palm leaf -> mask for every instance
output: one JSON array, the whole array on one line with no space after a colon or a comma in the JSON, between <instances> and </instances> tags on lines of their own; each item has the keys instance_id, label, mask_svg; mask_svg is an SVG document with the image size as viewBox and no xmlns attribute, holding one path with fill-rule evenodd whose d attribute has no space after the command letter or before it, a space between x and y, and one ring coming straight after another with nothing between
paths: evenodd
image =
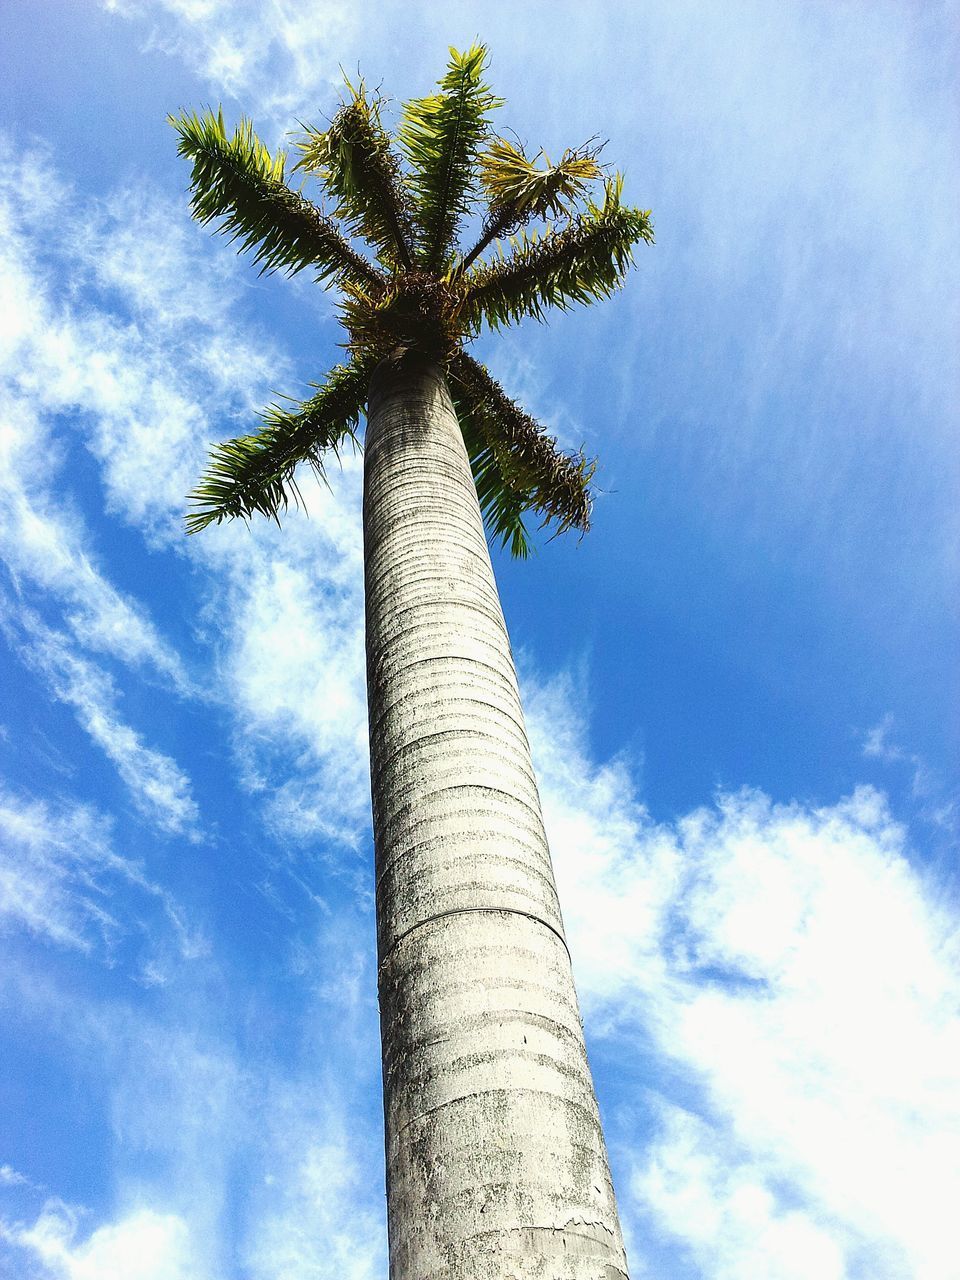
<instances>
[{"instance_id":1,"label":"palm leaf","mask_svg":"<svg viewBox=\"0 0 960 1280\"><path fill-rule=\"evenodd\" d=\"M440 93L406 102L397 138L411 169L409 181L416 198L419 256L426 267L440 271L452 256L459 221L473 208L478 153L488 131L487 114L502 102L490 92L482 78L486 63L486 48L476 44L464 53L451 49L447 73L439 83Z\"/></svg>"},{"instance_id":2,"label":"palm leaf","mask_svg":"<svg viewBox=\"0 0 960 1280\"><path fill-rule=\"evenodd\" d=\"M324 479L324 454L336 451L346 438L356 442L356 429L366 401L370 370L369 362L356 361L349 366L336 365L317 394L291 411L275 403L263 415L263 424L257 433L218 444L211 452L209 467L189 499L197 508L186 516L187 531L195 534L210 524L237 517L248 519L256 512L277 519L288 508L291 497L298 506L302 501L293 475L299 463L307 462L319 479Z\"/></svg>"},{"instance_id":3,"label":"palm leaf","mask_svg":"<svg viewBox=\"0 0 960 1280\"><path fill-rule=\"evenodd\" d=\"M516 404L483 366L462 351L449 363L450 382L469 451L472 443L483 471L480 478L471 456L482 508L481 479L488 504L484 514L505 543L522 511L530 510L540 515L543 523L556 523L558 533L574 528L586 533L590 526L591 500L590 483L596 464L581 454L563 454L542 426ZM495 488L494 480L499 481L500 491Z\"/></svg>"},{"instance_id":4,"label":"palm leaf","mask_svg":"<svg viewBox=\"0 0 960 1280\"><path fill-rule=\"evenodd\" d=\"M178 152L193 162L191 212L203 224L219 219L219 230L240 242L241 251L256 249L255 261L262 264L262 271L283 270L291 274L313 267L318 280L343 279L370 288L382 279L376 269L351 247L335 225L304 197L287 186L284 177L285 158L281 152L273 157L245 118L231 137L227 135L222 114L209 111L168 117L179 136Z\"/></svg>"},{"instance_id":5,"label":"palm leaf","mask_svg":"<svg viewBox=\"0 0 960 1280\"><path fill-rule=\"evenodd\" d=\"M607 181L603 206L590 203L585 215L572 220L563 230L528 236L525 232L510 238L512 256L477 268L467 278L467 289L463 305L466 323L477 329L483 319L494 329L531 315L542 321L546 309L552 305L566 311L574 302L585 303L611 295L619 286L632 260L632 248L641 241L654 242L650 213L621 205L622 179L618 176Z\"/></svg>"},{"instance_id":6,"label":"palm leaf","mask_svg":"<svg viewBox=\"0 0 960 1280\"><path fill-rule=\"evenodd\" d=\"M508 547L515 558L526 559L531 551L528 533L523 521L526 495L511 486L504 473L500 452L489 443L482 429L480 415L474 412L472 400L468 392L451 381L450 386L451 394L463 436L485 525L492 537L499 540L502 547Z\"/></svg>"},{"instance_id":7,"label":"palm leaf","mask_svg":"<svg viewBox=\"0 0 960 1280\"><path fill-rule=\"evenodd\" d=\"M297 144L302 157L295 167L314 173L337 202L336 215L344 220L351 234L360 235L375 247L381 263L392 271L399 265L408 270L412 265L411 250L414 238L412 218L399 164L380 119L378 100L368 100L363 82L355 90L348 80L349 99L342 103L329 129L323 132L309 128Z\"/></svg>"},{"instance_id":8,"label":"palm leaf","mask_svg":"<svg viewBox=\"0 0 960 1280\"><path fill-rule=\"evenodd\" d=\"M465 272L495 238L515 232L531 220L571 214L590 182L600 178L603 172L597 158L600 148L588 145L565 151L558 165L552 165L543 151L532 160L527 158L522 147L498 137L480 157L479 175L489 206L480 239L458 268L458 274ZM538 167L536 161L542 156L546 167Z\"/></svg>"}]
</instances>

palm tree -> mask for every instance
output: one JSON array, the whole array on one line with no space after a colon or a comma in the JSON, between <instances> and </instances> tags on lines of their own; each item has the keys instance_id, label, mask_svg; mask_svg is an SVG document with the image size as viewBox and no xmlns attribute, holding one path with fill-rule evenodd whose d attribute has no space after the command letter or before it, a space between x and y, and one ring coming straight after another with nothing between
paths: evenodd
<instances>
[{"instance_id":1,"label":"palm tree","mask_svg":"<svg viewBox=\"0 0 960 1280\"><path fill-rule=\"evenodd\" d=\"M278 516L300 498L295 472L304 461L322 478L325 459L355 437L365 413L363 514L367 661L391 1280L483 1280L494 1277L609 1280L626 1275L625 1256L511 654L483 528L520 557L529 553L528 512L559 531L589 529L593 462L564 452L463 348L481 331L607 296L620 285L637 242L653 240L649 213L621 203L622 177L605 173L593 144L566 151L557 164L491 132L490 113L501 104L484 82L486 51L479 45L452 56L437 93L404 105L395 143L384 129L378 96L350 84L328 129L304 128L295 169L317 180L334 207L330 217L286 181L284 155L272 155L245 120L229 135L220 112L170 117L192 169L192 213L238 240L266 270L311 271L320 283L339 285L348 357L297 407L270 406L256 433L216 446L187 518L191 533L230 517ZM476 243L461 253L457 233L472 218ZM374 250L372 260L354 246L361 238Z\"/></svg>"}]
</instances>

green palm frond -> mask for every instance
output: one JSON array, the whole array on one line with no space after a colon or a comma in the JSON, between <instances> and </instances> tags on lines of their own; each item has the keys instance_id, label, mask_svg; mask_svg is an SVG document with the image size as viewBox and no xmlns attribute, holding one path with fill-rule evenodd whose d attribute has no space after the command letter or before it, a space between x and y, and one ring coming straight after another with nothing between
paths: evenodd
<instances>
[{"instance_id":1,"label":"green palm frond","mask_svg":"<svg viewBox=\"0 0 960 1280\"><path fill-rule=\"evenodd\" d=\"M606 182L603 206L590 202L584 215L574 219L561 230L538 235L521 234L510 238L511 256L474 270L468 277L464 307L467 324L477 329L483 320L496 329L531 315L542 321L546 308L553 306L566 311L574 302L585 303L611 295L619 287L632 259L632 248L641 241L654 242L650 212L621 205L622 178L618 175Z\"/></svg>"},{"instance_id":2,"label":"green palm frond","mask_svg":"<svg viewBox=\"0 0 960 1280\"><path fill-rule=\"evenodd\" d=\"M481 413L473 411L473 401L463 387L451 382L451 394L462 432L485 526L490 536L509 549L514 558L525 559L531 554L531 546L522 515L527 505L525 494L510 485L502 464L502 452L491 445L483 431Z\"/></svg>"},{"instance_id":3,"label":"green palm frond","mask_svg":"<svg viewBox=\"0 0 960 1280\"><path fill-rule=\"evenodd\" d=\"M521 144L490 136L488 114L501 103L485 84L486 49L477 44L463 53L450 49L450 62L435 94L406 103L395 139L382 126L379 97L351 84L328 130L306 129L297 144L300 157L294 169L314 174L332 199L339 224L287 184L283 154L272 155L246 119L228 136L220 111L169 117L179 135L179 152L192 162L192 213L202 223L215 223L267 270L313 270L321 283L336 282L342 290L340 317L348 333L349 366L338 365L312 398L289 409L275 403L263 415L259 430L216 446L191 500L187 531L258 512L278 519L291 502L301 502L295 471L304 461L323 479L325 453L355 439L372 371L381 360L412 352L435 362L446 374L464 438L486 528L518 557L529 553L528 513L559 531L590 529L592 460L563 450L462 347L486 324L494 328L607 296L620 286L639 242L654 242L649 211L623 206L621 175L605 179L602 198L591 195L591 186L605 177L595 145L565 151L556 165L541 151L530 159ZM455 245L459 225L483 201L479 241L461 258ZM382 269L353 249L353 236L371 244ZM495 243L497 251L478 263L482 252Z\"/></svg>"},{"instance_id":4,"label":"green palm frond","mask_svg":"<svg viewBox=\"0 0 960 1280\"><path fill-rule=\"evenodd\" d=\"M296 145L302 157L295 167L313 173L337 202L336 215L343 221L351 234L361 236L376 249L380 261L389 271L399 266L411 269L414 237L411 211L398 160L380 120L378 100L368 99L363 81L356 89L347 81L348 99L342 103L329 129L321 132L310 127Z\"/></svg>"},{"instance_id":5,"label":"green palm frond","mask_svg":"<svg viewBox=\"0 0 960 1280\"><path fill-rule=\"evenodd\" d=\"M373 288L381 278L375 268L355 251L333 223L300 194L289 189L284 178L285 157L280 153L274 157L254 132L250 121L243 119L231 137L226 133L222 113L205 112L168 117L179 136L178 152L193 162L191 212L200 223L220 222L219 230L240 242L241 251L256 249L254 261L262 264L262 271L283 270L291 274L313 267L320 282L338 278Z\"/></svg>"},{"instance_id":6,"label":"green palm frond","mask_svg":"<svg viewBox=\"0 0 960 1280\"><path fill-rule=\"evenodd\" d=\"M226 441L212 449L208 469L189 498L196 508L186 516L187 531L195 534L210 524L237 517L247 519L257 512L277 520L292 499L298 506L302 502L293 473L301 462L308 463L318 478L324 479L324 453L337 450L346 439L356 442L356 429L366 401L371 363L356 360L349 366L336 365L317 394L291 411L276 403L263 414L263 424L256 434Z\"/></svg>"},{"instance_id":7,"label":"green palm frond","mask_svg":"<svg viewBox=\"0 0 960 1280\"><path fill-rule=\"evenodd\" d=\"M551 165L548 157L542 151L532 160L527 158L522 147L506 139L497 138L480 157L479 176L489 207L480 239L457 269L461 273L467 270L494 239L514 232L533 219L558 218L573 213L577 203L584 195L590 183L602 177L603 171L597 159L600 147L585 146L565 151L557 165ZM537 162L542 156L546 167L538 167Z\"/></svg>"},{"instance_id":8,"label":"green palm frond","mask_svg":"<svg viewBox=\"0 0 960 1280\"><path fill-rule=\"evenodd\" d=\"M491 110L502 104L483 81L487 53L483 45L474 45L463 54L451 48L447 73L439 83L440 93L405 103L398 139L411 169L410 184L416 197L419 238L419 256L426 268L442 270L453 254L459 221L473 208L478 156L488 132L487 118Z\"/></svg>"},{"instance_id":9,"label":"green palm frond","mask_svg":"<svg viewBox=\"0 0 960 1280\"><path fill-rule=\"evenodd\" d=\"M574 528L583 533L589 531L591 507L590 483L596 464L582 454L571 455L561 452L544 428L516 404L482 365L462 351L452 359L449 370L451 387L456 397L466 440L471 432L490 449L496 460L503 486L520 511L530 510L541 516L543 524L554 523L558 533Z\"/></svg>"}]
</instances>

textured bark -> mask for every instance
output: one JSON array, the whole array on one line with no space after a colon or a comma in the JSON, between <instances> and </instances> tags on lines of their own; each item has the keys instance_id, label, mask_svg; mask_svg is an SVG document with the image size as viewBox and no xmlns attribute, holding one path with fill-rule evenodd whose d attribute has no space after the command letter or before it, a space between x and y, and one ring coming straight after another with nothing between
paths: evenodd
<instances>
[{"instance_id":1,"label":"textured bark","mask_svg":"<svg viewBox=\"0 0 960 1280\"><path fill-rule=\"evenodd\" d=\"M391 1280L623 1280L627 1267L509 644L463 442L443 374L427 361L408 358L403 364L381 364L371 386L365 453L364 514L367 645Z\"/></svg>"}]
</instances>

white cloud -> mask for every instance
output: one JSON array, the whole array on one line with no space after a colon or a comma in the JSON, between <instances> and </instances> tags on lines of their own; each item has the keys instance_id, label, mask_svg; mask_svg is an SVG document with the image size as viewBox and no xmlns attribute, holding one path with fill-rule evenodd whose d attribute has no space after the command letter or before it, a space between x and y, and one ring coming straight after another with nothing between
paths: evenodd
<instances>
[{"instance_id":1,"label":"white cloud","mask_svg":"<svg viewBox=\"0 0 960 1280\"><path fill-rule=\"evenodd\" d=\"M21 607L14 617L8 607L5 618L0 611L0 626L25 663L44 678L56 699L72 707L80 725L115 767L138 810L163 832L199 840L199 811L192 796L190 781L171 758L145 745L141 737L118 715L116 688L107 673L78 654L65 636L45 626L33 612ZM7 604L0 597L0 606Z\"/></svg>"},{"instance_id":2,"label":"white cloud","mask_svg":"<svg viewBox=\"0 0 960 1280\"><path fill-rule=\"evenodd\" d=\"M163 641L139 604L117 591L97 567L85 546L87 536L79 519L62 504L57 510L49 494L38 486L31 491L24 483L24 476L53 444L32 417L26 403L8 403L0 409L4 421L0 425L0 553L17 582L25 578L52 596L66 608L66 620L75 638L87 648L106 653L132 666L147 664L185 692L190 685L178 655Z\"/></svg>"},{"instance_id":3,"label":"white cloud","mask_svg":"<svg viewBox=\"0 0 960 1280\"><path fill-rule=\"evenodd\" d=\"M341 1280L369 1280L386 1274L383 1168L375 949L371 946L372 906L361 917L355 909L316 913L314 923L291 951L291 965L309 996L303 1014L297 1060L262 1086L260 1184L252 1189L244 1258L254 1280Z\"/></svg>"},{"instance_id":4,"label":"white cloud","mask_svg":"<svg viewBox=\"0 0 960 1280\"><path fill-rule=\"evenodd\" d=\"M363 1280L383 1274L384 1234L380 1136L360 1100L353 1060L360 1047L376 1053L375 1008L368 998L367 1024L358 1040L355 994L339 987L333 995L311 991L293 1025L296 1035L278 1058L275 1045L259 1045L250 1052L210 1036L213 1012L199 1024L182 1023L178 1016L150 1025L135 1017L119 1029L109 1021L102 1029L114 1067L112 1125L128 1157L120 1179L146 1203L167 1205L188 1223L192 1238L207 1241L204 1257L213 1273L225 1257L236 1258L252 1280ZM349 948L321 937L313 949L313 974L337 962ZM242 1169L240 1193L231 1205L226 1188ZM161 1175L148 1182L141 1172L145 1155ZM361 1079L374 1078L376 1056L361 1072ZM331 1017L336 1021L337 1037L330 1039Z\"/></svg>"},{"instance_id":5,"label":"white cloud","mask_svg":"<svg viewBox=\"0 0 960 1280\"><path fill-rule=\"evenodd\" d=\"M366 1105L368 1085L376 1076L376 1011L366 950L367 988L361 995L338 979L343 966L356 964L358 947L353 931L319 935L309 949L310 983L295 991L296 1010L270 995L247 989L239 1005L241 1031L231 1021L237 1010L221 970L209 968L149 1002L77 1001L71 992L37 991L26 975L15 975L0 997L64 1036L65 1065L96 1080L109 1138L104 1148L116 1208L102 1217L51 1201L33 1223L0 1221L0 1237L16 1260L35 1257L45 1265L41 1280L110 1275L141 1242L146 1278L162 1280L187 1274L194 1280L242 1273L254 1280L371 1280L384 1274L382 1151L378 1123ZM0 1273L6 1256L0 1243Z\"/></svg>"},{"instance_id":6,"label":"white cloud","mask_svg":"<svg viewBox=\"0 0 960 1280\"><path fill-rule=\"evenodd\" d=\"M244 731L244 749L249 784L270 791L267 813L274 827L292 836L320 833L353 841L367 827L369 802L362 627L363 610L359 520L360 467L352 460L333 478L337 494L321 493L311 497L312 520L291 518L279 535L262 528L243 547L243 572L232 577L230 592L233 635L223 658L223 676ZM295 753L295 772L278 786L278 752Z\"/></svg>"},{"instance_id":7,"label":"white cloud","mask_svg":"<svg viewBox=\"0 0 960 1280\"><path fill-rule=\"evenodd\" d=\"M102 0L105 9L131 19L143 19L148 27L147 48L158 48L181 59L217 93L254 101L258 116L269 117L288 129L292 120L314 110L323 85L339 81L344 45L361 29L357 9L338 0L310 0L306 3L294 3L290 0L246 0L225 4L202 0L161 0L157 3L143 3L138 0Z\"/></svg>"},{"instance_id":8,"label":"white cloud","mask_svg":"<svg viewBox=\"0 0 960 1280\"><path fill-rule=\"evenodd\" d=\"M177 1215L159 1213L146 1208L135 1211L118 1221L98 1228L82 1241L77 1241L81 1213L74 1207L59 1201L49 1201L31 1227L0 1223L0 1238L26 1252L42 1269L42 1280L200 1280L204 1272L198 1270L187 1226Z\"/></svg>"},{"instance_id":9,"label":"white cloud","mask_svg":"<svg viewBox=\"0 0 960 1280\"><path fill-rule=\"evenodd\" d=\"M255 1176L240 1216L247 1221L243 1239L235 1242L250 1280L375 1280L384 1269L384 1226L376 1176L359 1161L345 1123L334 1116L330 1101L336 1089L326 1088L322 1105L318 1086L285 1086L262 1078L266 1091L250 1114L233 1114L235 1125L255 1124L244 1136L243 1128L219 1129L208 1105L184 1109L185 1097L167 1097L179 1122L195 1112L202 1124L184 1137L171 1128L171 1111L158 1115L158 1099L142 1087L135 1094L162 1132L182 1144L173 1198L178 1207L158 1210L143 1187L137 1193L139 1203L86 1234L80 1230L90 1212L50 1199L32 1224L0 1219L0 1240L21 1270L26 1259L40 1270L27 1272L39 1280L200 1280L225 1274L216 1258L236 1255L235 1248L224 1238L223 1193L214 1180L227 1177L241 1149L255 1148L253 1164L245 1167ZM197 1061L189 1054L177 1073L183 1083L218 1085L218 1079L190 1077ZM139 1145L144 1129L138 1125L126 1137Z\"/></svg>"},{"instance_id":10,"label":"white cloud","mask_svg":"<svg viewBox=\"0 0 960 1280\"><path fill-rule=\"evenodd\" d=\"M118 862L110 849L108 822L83 806L55 816L41 802L20 802L13 796L3 795L0 799L0 914L9 926L11 921L61 944L87 949L91 948L90 928L108 939L121 931L120 921L106 910L107 895L97 892L96 881L86 887L92 873Z\"/></svg>"},{"instance_id":11,"label":"white cloud","mask_svg":"<svg viewBox=\"0 0 960 1280\"><path fill-rule=\"evenodd\" d=\"M867 758L877 758L886 762L903 760L904 756L903 751L889 740L890 734L893 724L893 717L889 713L875 726L864 735L863 748L863 755Z\"/></svg>"},{"instance_id":12,"label":"white cloud","mask_svg":"<svg viewBox=\"0 0 960 1280\"><path fill-rule=\"evenodd\" d=\"M362 1195L361 1171L349 1153L349 1146L342 1134L339 1143L313 1146L307 1150L284 1188L285 1209L261 1220L249 1257L250 1273L257 1280L292 1280L314 1276L318 1280L372 1280L383 1272L382 1220L369 1208L358 1208L358 1196Z\"/></svg>"},{"instance_id":13,"label":"white cloud","mask_svg":"<svg viewBox=\"0 0 960 1280\"><path fill-rule=\"evenodd\" d=\"M132 664L149 663L183 692L223 702L234 716L241 777L264 794L266 816L274 828L306 836L323 832L354 841L367 822L362 641L359 462L351 457L331 467L331 491L303 484L313 520L290 517L281 535L265 522L215 529L188 541L181 532L185 496L202 470L208 440L248 429L255 412L290 375L287 359L236 314L250 267L229 252L211 253L205 234L192 228L185 209L154 191L117 191L92 204L66 201L62 183L43 153L19 153L8 144L0 200L12 251L0 265L0 284L27 300L0 364L6 376L7 553L12 571L57 600L78 642ZM220 670L216 677L189 676L136 602L115 591L94 564L90 536L61 493L35 474L37 453L61 461L44 421L74 421L81 414L87 444L99 461L111 511L143 532L159 554L189 555L206 582L207 612L195 621ZM113 694L87 661L45 641L39 655L113 760L126 760L126 779L177 827L189 825L192 800L157 755L92 712ZM30 202L31 192L60 192L59 223L74 282L71 296L56 296L42 266L49 248L39 237L52 195ZM85 288L103 301L100 310L82 301Z\"/></svg>"},{"instance_id":14,"label":"white cloud","mask_svg":"<svg viewBox=\"0 0 960 1280\"><path fill-rule=\"evenodd\" d=\"M836 1222L824 1229L809 1212L785 1205L767 1181L765 1169L758 1169L748 1160L739 1160L727 1134L722 1136L692 1114L673 1108L664 1108L664 1129L649 1154L645 1167L633 1177L629 1191L666 1230L684 1242L703 1276L718 1280L845 1280L848 1275L846 1256L847 1234Z\"/></svg>"},{"instance_id":15,"label":"white cloud","mask_svg":"<svg viewBox=\"0 0 960 1280\"><path fill-rule=\"evenodd\" d=\"M165 946L164 932L151 915L143 921L143 908L153 903L160 908L168 930L172 930L178 955L192 960L206 951L202 937L187 921L179 905L169 892L149 878L141 864L114 851L111 822L88 805L51 804L0 789L0 921L5 929L18 928L62 946L89 952L100 949L109 961L115 944L136 929L149 935L149 956L145 964L157 968L156 954Z\"/></svg>"},{"instance_id":16,"label":"white cloud","mask_svg":"<svg viewBox=\"0 0 960 1280\"><path fill-rule=\"evenodd\" d=\"M68 191L45 153L17 150L7 137L0 137L0 210L7 249L0 263L0 292L25 301L13 309L0 355L8 398L5 432L27 501L44 487L32 448L59 462L60 451L37 429L36 415L85 415L86 444L102 462L110 506L154 538L181 544L183 500L199 473L208 441L218 430L210 422L244 421L267 396L270 378L288 375L286 363L270 342L227 322L237 301L239 273L229 254L202 253L210 247L191 224L185 207L156 191L118 190L102 199L58 208L59 238L52 246L45 237L46 204L29 200L34 189L45 186L65 200ZM64 291L57 272L69 262L71 289ZM26 439L19 438L23 406L30 410Z\"/></svg>"},{"instance_id":17,"label":"white cloud","mask_svg":"<svg viewBox=\"0 0 960 1280\"><path fill-rule=\"evenodd\" d=\"M948 794L942 782L917 753L908 751L894 739L894 717L889 713L863 736L862 754L866 759L875 760L887 765L904 766L909 772L912 797L920 803L921 817L955 837L960 831L960 803L956 797Z\"/></svg>"},{"instance_id":18,"label":"white cloud","mask_svg":"<svg viewBox=\"0 0 960 1280\"><path fill-rule=\"evenodd\" d=\"M800 1257L815 1253L828 1275L857 1277L858 1258L869 1257L873 1277L948 1280L954 1257L950 1205L960 1200L960 1108L954 1083L960 1074L960 922L908 859L907 838L878 792L865 786L843 801L817 809L774 803L755 791L727 795L673 824L654 824L639 803L626 762L595 766L586 752L568 684L534 691L528 702L548 824L578 981L593 1030L634 1044L636 1036L653 1038L649 1088L701 1114L698 1119L673 1112L658 1146L635 1160L636 1210L713 1262L707 1275L795 1276L791 1261L769 1271L742 1250L753 1229L737 1217L746 1203L771 1251L795 1234ZM706 1233L703 1216L688 1217L682 1205L706 1197L720 1226Z\"/></svg>"},{"instance_id":19,"label":"white cloud","mask_svg":"<svg viewBox=\"0 0 960 1280\"><path fill-rule=\"evenodd\" d=\"M254 1198L256 1224L247 1241L245 1261L253 1280L373 1280L384 1273L385 1239L379 1169L366 1163L362 1156L369 1153L368 1143L357 1141L366 1131L337 1111L338 1091L334 1085L322 1090L329 1095L320 1105L321 1091L314 1087L278 1089L273 1095L268 1130L270 1134L265 1178ZM374 1158L378 1167L381 1154L377 1143Z\"/></svg>"},{"instance_id":20,"label":"white cloud","mask_svg":"<svg viewBox=\"0 0 960 1280\"><path fill-rule=\"evenodd\" d=\"M80 642L131 664L149 664L182 691L189 686L178 655L162 640L138 603L117 591L95 563L81 519L62 498L54 500L50 476L64 464L64 449L40 420L41 411L55 412L69 406L79 374L81 344L48 298L45 280L23 266L36 258L24 212L37 221L62 212L60 187L43 153L15 156L5 139L0 137L0 354L0 552L16 580L26 579L52 595L68 610L68 623ZM92 341L87 343L86 362L89 368L88 388L103 371L103 358Z\"/></svg>"}]
</instances>

